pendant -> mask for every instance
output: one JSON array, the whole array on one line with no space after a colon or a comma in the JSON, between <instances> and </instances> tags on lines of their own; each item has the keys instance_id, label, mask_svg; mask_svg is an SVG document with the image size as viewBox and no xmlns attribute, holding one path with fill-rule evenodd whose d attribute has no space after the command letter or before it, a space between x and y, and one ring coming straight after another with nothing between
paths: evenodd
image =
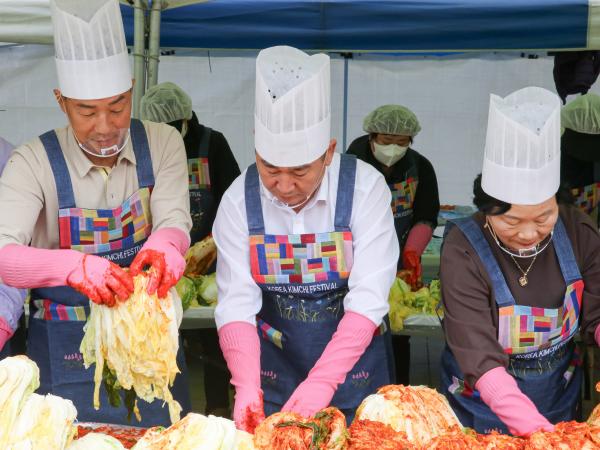
<instances>
[{"instance_id":1,"label":"pendant","mask_svg":"<svg viewBox=\"0 0 600 450\"><path fill-rule=\"evenodd\" d=\"M526 276L524 274L523 276L518 279L520 280L518 280L521 287L525 287L528 283L528 280Z\"/></svg>"}]
</instances>

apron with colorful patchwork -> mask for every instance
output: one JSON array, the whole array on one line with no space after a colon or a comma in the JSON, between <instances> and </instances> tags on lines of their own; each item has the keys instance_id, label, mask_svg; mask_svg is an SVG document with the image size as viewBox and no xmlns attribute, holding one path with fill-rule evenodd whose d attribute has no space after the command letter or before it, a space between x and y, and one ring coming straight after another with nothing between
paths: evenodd
<instances>
[{"instance_id":1,"label":"apron with colorful patchwork","mask_svg":"<svg viewBox=\"0 0 600 450\"><path fill-rule=\"evenodd\" d=\"M253 277L263 292L263 305L257 317L257 327L261 343L261 383L264 394L265 414L269 415L280 410L300 383L305 379L331 339L344 313L343 300L348 291L347 284L353 262L353 243L350 222L353 200L356 166L355 158L342 155L341 160L335 216L335 231L313 234L273 235L265 234L258 174L255 164L248 168L245 181L245 198L250 240L250 262ZM393 378L389 324L387 318L376 332L370 345L336 392L330 404L342 410L350 423L360 402L379 387L390 383Z\"/></svg>"},{"instance_id":2,"label":"apron with colorful patchwork","mask_svg":"<svg viewBox=\"0 0 600 450\"><path fill-rule=\"evenodd\" d=\"M139 189L121 205L113 209L84 209L76 206L69 172L59 142L53 130L40 137L48 155L57 187L59 208L59 237L61 249L71 249L104 257L122 266L128 266L152 231L152 220L150 208L150 197L154 182L152 163L145 130L141 122L131 120L131 138L136 158ZM83 327L89 314L89 299L67 285L61 287L33 289L31 293L31 312L27 348L28 354L40 367L40 394L51 393L72 400L78 411L78 419L82 421L127 424L127 412L123 406L116 408L110 406L105 389L101 387L101 407L97 412L93 407L94 374L95 366L85 369L79 348L83 335ZM168 410L159 400L150 404L138 399L138 405L143 419L140 426L170 425ZM182 405L184 414L191 409L187 379L187 373L181 345L176 362L183 374L178 375L172 390L173 395Z\"/></svg>"},{"instance_id":3,"label":"apron with colorful patchwork","mask_svg":"<svg viewBox=\"0 0 600 450\"><path fill-rule=\"evenodd\" d=\"M391 207L397 236L400 244L400 250L404 247L409 232L412 226L413 218L413 207L418 185L418 174L416 162L411 150L404 157L410 159L410 164L404 180L396 183L388 183L392 196ZM402 258L399 258L398 265L398 270L402 269Z\"/></svg>"},{"instance_id":4,"label":"apron with colorful patchwork","mask_svg":"<svg viewBox=\"0 0 600 450\"><path fill-rule=\"evenodd\" d=\"M188 158L189 193L190 199L190 211L193 224L190 233L192 245L210 234L214 220L216 212L214 201L214 196L211 190L208 159L208 151L212 129L205 126L203 132L199 146L198 152L198 156L193 158Z\"/></svg>"},{"instance_id":5,"label":"apron with colorful patchwork","mask_svg":"<svg viewBox=\"0 0 600 450\"><path fill-rule=\"evenodd\" d=\"M571 189L571 192L574 198L575 206L590 216L595 224L600 224L599 220L598 207L600 203L600 183L593 183L583 187Z\"/></svg>"},{"instance_id":6,"label":"apron with colorful patchwork","mask_svg":"<svg viewBox=\"0 0 600 450\"><path fill-rule=\"evenodd\" d=\"M577 419L582 376L580 354L572 338L578 333L582 294L584 285L564 224L559 217L554 229L553 242L559 264L567 287L562 306L556 309L540 308L517 305L491 249L478 224L471 218L453 221L468 239L482 261L492 282L499 313L498 341L509 358L508 372L514 377L521 391L531 399L541 413L552 423ZM464 382L464 377L452 353L447 346L442 355L441 387L463 426L474 428L477 432L486 433L494 428L508 434L507 428L481 399L479 392Z\"/></svg>"}]
</instances>

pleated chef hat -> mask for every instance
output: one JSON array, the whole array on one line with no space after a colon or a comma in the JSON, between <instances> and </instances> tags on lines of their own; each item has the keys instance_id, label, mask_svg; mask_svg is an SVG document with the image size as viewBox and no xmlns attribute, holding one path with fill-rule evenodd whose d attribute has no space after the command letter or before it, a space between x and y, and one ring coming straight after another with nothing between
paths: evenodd
<instances>
[{"instance_id":1,"label":"pleated chef hat","mask_svg":"<svg viewBox=\"0 0 600 450\"><path fill-rule=\"evenodd\" d=\"M560 182L560 101L557 95L545 89L537 87L528 87L512 93L504 98L491 94L490 102L484 160L482 174L482 188L488 195L511 204L532 205L541 203L554 196L558 190Z\"/></svg>"},{"instance_id":2,"label":"pleated chef hat","mask_svg":"<svg viewBox=\"0 0 600 450\"><path fill-rule=\"evenodd\" d=\"M271 164L281 167L291 167L303 165L314 161L327 150L330 140L330 64L328 55L318 54L310 56L300 50L286 46L276 46L260 51L256 61L255 124L255 149L262 158Z\"/></svg>"},{"instance_id":3,"label":"pleated chef hat","mask_svg":"<svg viewBox=\"0 0 600 450\"><path fill-rule=\"evenodd\" d=\"M132 84L129 62L121 14L117 0L51 0L51 7L54 32L55 58L60 90L65 97L85 100L102 99L123 93L130 89Z\"/></svg>"}]
</instances>

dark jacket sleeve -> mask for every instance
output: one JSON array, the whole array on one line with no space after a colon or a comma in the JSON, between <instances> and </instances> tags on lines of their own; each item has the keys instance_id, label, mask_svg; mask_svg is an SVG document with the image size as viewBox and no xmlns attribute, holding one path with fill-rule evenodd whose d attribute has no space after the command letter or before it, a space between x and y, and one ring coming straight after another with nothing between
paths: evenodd
<instances>
[{"instance_id":1,"label":"dark jacket sleeve","mask_svg":"<svg viewBox=\"0 0 600 450\"><path fill-rule=\"evenodd\" d=\"M465 380L472 388L484 373L496 367L508 367L508 357L498 342L497 329L494 321L492 308L496 308L490 286L489 277L482 267L476 252L458 228L454 227L445 238L441 256L440 273L444 311L444 330L447 343L464 375Z\"/></svg>"},{"instance_id":2,"label":"dark jacket sleeve","mask_svg":"<svg viewBox=\"0 0 600 450\"><path fill-rule=\"evenodd\" d=\"M422 223L430 224L434 229L437 225L437 221L440 205L438 187L436 175L433 167L429 160L423 156L419 154L419 182L415 198L413 224Z\"/></svg>"},{"instance_id":3,"label":"dark jacket sleeve","mask_svg":"<svg viewBox=\"0 0 600 450\"><path fill-rule=\"evenodd\" d=\"M211 135L208 155L209 165L209 171L212 191L215 197L215 205L217 208L224 193L232 183L241 173L238 165L226 139L223 134L217 131L213 130Z\"/></svg>"}]
</instances>

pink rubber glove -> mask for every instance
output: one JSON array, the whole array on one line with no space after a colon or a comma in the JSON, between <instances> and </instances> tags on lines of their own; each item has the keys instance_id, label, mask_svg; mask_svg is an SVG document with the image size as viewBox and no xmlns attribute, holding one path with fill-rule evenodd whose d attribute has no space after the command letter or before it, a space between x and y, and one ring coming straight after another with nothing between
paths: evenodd
<instances>
[{"instance_id":1,"label":"pink rubber glove","mask_svg":"<svg viewBox=\"0 0 600 450\"><path fill-rule=\"evenodd\" d=\"M348 310L341 320L336 331L327 345L323 353L309 373L307 377L296 389L281 410L295 412L305 417L312 417L315 413L329 405L339 385L344 382L347 374L355 365L371 342L377 327L372 321L360 314Z\"/></svg>"},{"instance_id":2,"label":"pink rubber glove","mask_svg":"<svg viewBox=\"0 0 600 450\"><path fill-rule=\"evenodd\" d=\"M151 295L158 291L158 298L164 298L167 294L170 288L176 284L183 274L185 267L185 261L184 257L185 253L189 247L190 241L189 235L180 229L173 227L160 229L152 233L140 251L136 256L130 267L130 272L133 277L142 272L147 265L151 268L149 281L147 287L147 292Z\"/></svg>"},{"instance_id":3,"label":"pink rubber glove","mask_svg":"<svg viewBox=\"0 0 600 450\"><path fill-rule=\"evenodd\" d=\"M474 386L480 393L482 399L490 408L507 426L510 433L517 436L528 436L539 430L553 431L554 427L537 409L534 403L520 390L514 377L509 374L504 367L496 367L483 374Z\"/></svg>"},{"instance_id":4,"label":"pink rubber glove","mask_svg":"<svg viewBox=\"0 0 600 450\"><path fill-rule=\"evenodd\" d=\"M130 275L117 265L103 258L92 255L87 255L77 251L64 249L56 250L41 249L15 244L10 244L0 249L0 276L5 284L18 288L54 287L68 285L82 293L96 303L113 306L117 298L124 301L133 293L133 282Z\"/></svg>"},{"instance_id":5,"label":"pink rubber glove","mask_svg":"<svg viewBox=\"0 0 600 450\"><path fill-rule=\"evenodd\" d=\"M238 429L252 433L258 424L264 420L263 393L260 386L260 344L256 327L246 322L237 321L226 324L218 330L220 345L228 367L232 375L231 383L235 388L235 399L233 417Z\"/></svg>"},{"instance_id":6,"label":"pink rubber glove","mask_svg":"<svg viewBox=\"0 0 600 450\"><path fill-rule=\"evenodd\" d=\"M403 248L403 252L409 251L413 251L420 257L423 253L428 244L432 238L433 230L429 225L423 223L419 223L412 227L408 235L407 240Z\"/></svg>"},{"instance_id":7,"label":"pink rubber glove","mask_svg":"<svg viewBox=\"0 0 600 450\"><path fill-rule=\"evenodd\" d=\"M600 324L596 327L594 335L596 344L599 346L600 346Z\"/></svg>"},{"instance_id":8,"label":"pink rubber glove","mask_svg":"<svg viewBox=\"0 0 600 450\"><path fill-rule=\"evenodd\" d=\"M10 327L2 317L0 317L0 352L3 349L7 341L12 337L13 333L12 329Z\"/></svg>"}]
</instances>

